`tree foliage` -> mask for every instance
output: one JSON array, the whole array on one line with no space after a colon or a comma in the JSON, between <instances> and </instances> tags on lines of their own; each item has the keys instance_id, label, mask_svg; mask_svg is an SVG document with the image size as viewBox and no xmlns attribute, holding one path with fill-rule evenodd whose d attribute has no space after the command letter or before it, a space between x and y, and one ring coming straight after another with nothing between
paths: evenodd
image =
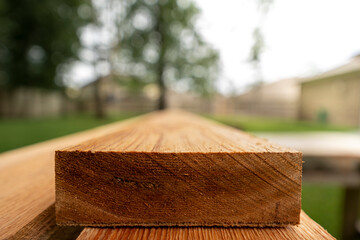
<instances>
[{"instance_id":1,"label":"tree foliage","mask_svg":"<svg viewBox=\"0 0 360 240\"><path fill-rule=\"evenodd\" d=\"M21 87L57 88L62 82L55 83L55 77L61 73L61 66L77 56L77 51L80 46L77 33L77 29L87 21L88 21L86 12L88 7L85 0L41 0L43 1L29 0L23 1L1 0L0 6L0 87L10 89Z\"/></svg>"},{"instance_id":2,"label":"tree foliage","mask_svg":"<svg viewBox=\"0 0 360 240\"><path fill-rule=\"evenodd\" d=\"M165 92L168 85L183 90L189 90L207 94L213 92L214 88L214 80L216 79L218 70L218 53L208 44L204 40L196 28L196 20L200 12L193 2L184 0L140 0L136 1L125 1L123 5L121 17L119 19L119 64L118 68L122 75L132 76L132 78L145 83L157 83L160 91L159 109L165 108Z\"/></svg>"}]
</instances>

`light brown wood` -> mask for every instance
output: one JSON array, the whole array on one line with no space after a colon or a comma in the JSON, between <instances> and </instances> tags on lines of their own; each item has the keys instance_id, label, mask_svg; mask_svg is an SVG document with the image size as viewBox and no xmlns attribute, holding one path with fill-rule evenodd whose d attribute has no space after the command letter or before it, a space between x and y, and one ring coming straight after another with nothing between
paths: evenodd
<instances>
[{"instance_id":1,"label":"light brown wood","mask_svg":"<svg viewBox=\"0 0 360 240\"><path fill-rule=\"evenodd\" d=\"M229 127L212 122L188 113L177 111L166 111L148 115L135 123L105 136L56 152L56 205L57 223L65 225L102 226L281 226L299 223L301 195L301 172L302 160L301 153L269 142Z\"/></svg>"},{"instance_id":2,"label":"light brown wood","mask_svg":"<svg viewBox=\"0 0 360 240\"><path fill-rule=\"evenodd\" d=\"M57 226L55 220L55 208L54 204L53 204L36 217L26 225L13 235L6 240L20 240L41 239L43 240L48 239L61 240L76 239L79 235L83 229L83 227L73 226L74 227Z\"/></svg>"},{"instance_id":3,"label":"light brown wood","mask_svg":"<svg viewBox=\"0 0 360 240\"><path fill-rule=\"evenodd\" d=\"M54 150L60 148L75 144L86 139L92 138L113 132L127 127L142 119L137 118L132 120L113 124L41 143L0 154L0 239L7 239L18 236L26 237L26 239L36 239L36 232L42 230L42 239L51 239L51 236L46 237L44 232L53 234L59 230L52 231L46 230L48 227L58 229L53 223L55 216L52 206L55 200L54 187ZM296 230L292 227L280 228L267 228L254 230L257 236L247 235L249 239L255 239L259 236L265 236L261 239L270 239L274 236L279 236L279 231L284 238L294 237L298 236L308 236L319 228L317 224L312 221L308 221L309 227ZM104 232L110 231L94 229L91 232L101 238ZM214 232L217 228L206 228L202 229L198 228L199 234L205 231ZM69 227L60 227L62 233L69 233ZM324 239L334 239L325 232ZM182 228L181 233L186 233L186 231L192 231L193 227L187 230ZM149 229L137 229L146 233ZM70 232L73 232L73 228L70 228ZM300 231L296 235L294 231ZM176 236L182 236L179 232ZM53 215L49 215L49 209L50 211ZM90 230L86 230L87 235ZM298 239L307 239L302 237Z\"/></svg>"},{"instance_id":4,"label":"light brown wood","mask_svg":"<svg viewBox=\"0 0 360 240\"><path fill-rule=\"evenodd\" d=\"M139 120L135 118L124 122L110 124L105 126L48 141L0 154L0 239L6 239L16 233L55 202L55 196L54 153L56 149L63 148L86 140L87 139L96 137L113 132L116 129L120 129Z\"/></svg>"},{"instance_id":5,"label":"light brown wood","mask_svg":"<svg viewBox=\"0 0 360 240\"><path fill-rule=\"evenodd\" d=\"M152 239L185 240L195 239L198 240L207 240L211 239L222 240L238 239L245 240L252 240L256 239L263 240L284 240L307 239L315 240L326 239L331 240L335 239L328 232L302 212L300 225L294 226L289 226L281 228L228 228L218 227L214 228L198 227L179 228L179 227L166 228L162 227L154 228L131 228L127 227L119 228L85 228L84 230L76 240L113 240L117 239L138 240Z\"/></svg>"}]
</instances>

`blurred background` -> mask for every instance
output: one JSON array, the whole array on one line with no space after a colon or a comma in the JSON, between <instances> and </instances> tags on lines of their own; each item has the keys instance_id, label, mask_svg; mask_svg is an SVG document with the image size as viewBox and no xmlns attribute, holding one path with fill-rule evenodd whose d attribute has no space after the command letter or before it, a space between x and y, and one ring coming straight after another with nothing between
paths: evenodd
<instances>
[{"instance_id":1,"label":"blurred background","mask_svg":"<svg viewBox=\"0 0 360 240\"><path fill-rule=\"evenodd\" d=\"M0 8L0 153L5 151L160 109L182 108L302 151L304 155L303 209L334 236L341 239L359 239L360 167L360 32L356 30L360 21L360 2L355 0L342 1L338 0L325 1L245 0L206 1L202 0L71 0L17 1L1 0Z\"/></svg>"}]
</instances>

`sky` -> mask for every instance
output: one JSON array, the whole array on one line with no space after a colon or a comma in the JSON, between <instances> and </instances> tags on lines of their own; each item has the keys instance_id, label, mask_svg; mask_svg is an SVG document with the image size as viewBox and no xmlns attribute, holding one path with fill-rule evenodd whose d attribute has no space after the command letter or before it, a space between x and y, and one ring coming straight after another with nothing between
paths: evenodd
<instances>
[{"instance_id":1,"label":"sky","mask_svg":"<svg viewBox=\"0 0 360 240\"><path fill-rule=\"evenodd\" d=\"M262 56L261 68L264 82L271 82L286 78L310 76L346 63L351 57L360 52L360 0L275 0L262 24L265 40L265 50ZM203 12L198 20L198 28L208 42L220 52L222 72L217 83L218 90L225 94L236 92L239 93L245 91L254 81L254 71L247 60L252 44L252 32L260 20L260 15L255 0L224 0L220 1L194 0Z\"/></svg>"}]
</instances>

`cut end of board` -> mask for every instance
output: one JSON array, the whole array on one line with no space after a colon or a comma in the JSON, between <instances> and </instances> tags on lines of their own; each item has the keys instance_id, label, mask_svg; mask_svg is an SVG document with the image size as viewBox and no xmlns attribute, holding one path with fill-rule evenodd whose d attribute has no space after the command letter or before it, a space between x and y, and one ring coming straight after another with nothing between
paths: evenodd
<instances>
[{"instance_id":1,"label":"cut end of board","mask_svg":"<svg viewBox=\"0 0 360 240\"><path fill-rule=\"evenodd\" d=\"M301 186L302 156L300 152L276 145L234 129L186 113L169 111L147 115L122 129L118 129L112 134L99 138L56 152L56 213L57 223L61 225L106 226L240 226L273 227L299 223L301 207Z\"/></svg>"}]
</instances>

